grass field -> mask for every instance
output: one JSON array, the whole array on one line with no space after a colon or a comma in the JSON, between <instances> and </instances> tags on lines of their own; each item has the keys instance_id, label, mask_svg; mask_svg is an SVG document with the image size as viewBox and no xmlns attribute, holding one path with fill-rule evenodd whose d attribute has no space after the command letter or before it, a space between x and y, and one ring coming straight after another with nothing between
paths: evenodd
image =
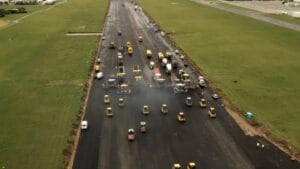
<instances>
[{"instance_id":1,"label":"grass field","mask_svg":"<svg viewBox=\"0 0 300 169\"><path fill-rule=\"evenodd\" d=\"M79 111L84 84L88 78L87 75L91 59L96 49L97 41L98 37L68 37L64 35L69 31L79 30L82 31L100 31L104 20L104 15L108 4L107 0L68 0L67 2L49 10L44 11L26 18L22 22L7 28L0 31L0 111L1 115L0 122L0 168L15 169L58 169L62 168L63 162L63 150L66 146L68 137L71 131L72 125Z\"/></svg>"},{"instance_id":2,"label":"grass field","mask_svg":"<svg viewBox=\"0 0 300 169\"><path fill-rule=\"evenodd\" d=\"M22 5L24 6L18 5L8 5L6 6L0 6L0 9L12 9L20 7L24 7L28 13L15 14L11 14L4 16L6 17L0 18L0 20L6 21L11 20L13 20L29 14L34 12L37 11L49 8L50 7L52 6L46 5Z\"/></svg>"},{"instance_id":3,"label":"grass field","mask_svg":"<svg viewBox=\"0 0 300 169\"><path fill-rule=\"evenodd\" d=\"M299 74L300 70L300 59L299 54L300 34L297 32L226 12L184 0L140 0L140 2L148 13L168 32L174 31L177 33L170 36L193 60L204 72L208 77L226 96L232 103L244 111L250 111L254 113L256 119L280 138L284 139L294 146L299 153L300 151L300 106L299 102L300 98L300 78ZM236 79L237 83L232 82Z\"/></svg>"},{"instance_id":4,"label":"grass field","mask_svg":"<svg viewBox=\"0 0 300 169\"><path fill-rule=\"evenodd\" d=\"M300 26L300 18L295 18L291 16L287 15L279 14L266 14L266 16L268 16L279 19L287 21L293 23L299 24Z\"/></svg>"},{"instance_id":5,"label":"grass field","mask_svg":"<svg viewBox=\"0 0 300 169\"><path fill-rule=\"evenodd\" d=\"M0 27L5 26L7 23L4 21L0 20Z\"/></svg>"}]
</instances>

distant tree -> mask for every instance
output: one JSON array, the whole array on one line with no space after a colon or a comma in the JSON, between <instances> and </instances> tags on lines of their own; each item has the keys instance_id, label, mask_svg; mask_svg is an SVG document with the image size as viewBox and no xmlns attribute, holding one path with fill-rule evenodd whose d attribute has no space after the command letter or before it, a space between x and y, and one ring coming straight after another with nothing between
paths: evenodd
<instances>
[{"instance_id":1,"label":"distant tree","mask_svg":"<svg viewBox=\"0 0 300 169\"><path fill-rule=\"evenodd\" d=\"M27 13L26 9L23 7L18 7L18 13Z\"/></svg>"},{"instance_id":2,"label":"distant tree","mask_svg":"<svg viewBox=\"0 0 300 169\"><path fill-rule=\"evenodd\" d=\"M0 17L4 17L6 13L5 10L1 9L0 10Z\"/></svg>"}]
</instances>

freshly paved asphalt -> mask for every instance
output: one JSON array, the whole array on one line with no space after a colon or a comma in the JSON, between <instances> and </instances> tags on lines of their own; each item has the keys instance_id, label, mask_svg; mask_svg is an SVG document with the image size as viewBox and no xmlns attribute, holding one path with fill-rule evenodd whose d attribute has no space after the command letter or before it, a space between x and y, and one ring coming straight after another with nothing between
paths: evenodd
<instances>
[{"instance_id":1,"label":"freshly paved asphalt","mask_svg":"<svg viewBox=\"0 0 300 169\"><path fill-rule=\"evenodd\" d=\"M170 75L163 73L166 80L161 86L153 80L151 71L148 66L149 60L144 56L147 48L151 49L153 53L153 60L157 63L157 52L172 49L170 45L162 38L160 34L155 32L155 28L141 11L135 11L133 6L129 1L121 0L111 0L104 33L105 39L102 44L100 55L105 78L100 80L93 80L86 111L84 119L88 120L89 129L81 133L73 168L78 169L170 169L174 161L185 167L190 160L196 162L198 168L209 169L293 169L300 169L299 163L290 160L290 158L263 138L246 136L224 109L219 101L214 101L211 97L212 91L208 88L204 89L204 96L208 101L210 105L216 107L217 113L217 119L210 119L207 114L207 109L201 109L198 103L202 89L198 88L191 90L187 93L175 94L171 85ZM125 76L131 90L131 94L121 94L118 89L105 89L101 86L111 75L115 75L117 71L117 50L108 49L110 40L115 41L117 46L125 45L128 40L133 44L134 52L133 57L124 53ZM110 105L115 113L113 118L107 118L104 112L107 106L103 102L103 94L109 94L112 102ZM135 63L141 66L143 79L135 82L132 68ZM130 127L136 129L137 139L133 142L127 142L127 131ZM185 112L187 120L184 124L176 122L176 114L180 111ZM147 133L139 133L138 129L140 121L146 121L149 129ZM164 102L169 106L169 113L165 115L160 114L160 107ZM151 113L146 117L141 112L144 104L149 105ZM189 108L184 103L186 96L191 96L193 100L193 106ZM118 107L117 102L120 97L125 98L125 104L123 108ZM193 75L193 79L197 78L197 74L190 65L186 70ZM142 35L144 39L143 44L137 41L137 35ZM266 147L262 148L256 147L257 142L263 143ZM122 36L117 35L118 30L122 31Z\"/></svg>"}]
</instances>

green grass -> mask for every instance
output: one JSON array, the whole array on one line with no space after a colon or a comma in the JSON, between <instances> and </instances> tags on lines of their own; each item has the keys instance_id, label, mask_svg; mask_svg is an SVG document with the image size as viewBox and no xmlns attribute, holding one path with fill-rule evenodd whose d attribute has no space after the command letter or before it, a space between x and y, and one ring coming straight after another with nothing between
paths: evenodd
<instances>
[{"instance_id":1,"label":"green grass","mask_svg":"<svg viewBox=\"0 0 300 169\"><path fill-rule=\"evenodd\" d=\"M250 12L251 11L257 11L249 8L246 8L239 6L228 3L223 2L219 1L217 1L217 3L223 6L236 9L239 10L248 12L246 11Z\"/></svg>"},{"instance_id":2,"label":"green grass","mask_svg":"<svg viewBox=\"0 0 300 169\"><path fill-rule=\"evenodd\" d=\"M0 20L0 27L5 26L7 23L4 21Z\"/></svg>"},{"instance_id":3,"label":"green grass","mask_svg":"<svg viewBox=\"0 0 300 169\"><path fill-rule=\"evenodd\" d=\"M300 18L295 18L291 16L283 14L266 14L264 15L272 17L274 18L284 20L292 23L299 24L300 26Z\"/></svg>"},{"instance_id":4,"label":"green grass","mask_svg":"<svg viewBox=\"0 0 300 169\"><path fill-rule=\"evenodd\" d=\"M6 17L0 18L0 22L1 20L5 21L14 20L26 15L27 15L33 12L49 8L50 7L52 6L46 5L22 5L24 6L18 5L9 5L5 6L0 6L0 9L12 9L20 7L24 7L28 13L15 14L11 14L4 16Z\"/></svg>"},{"instance_id":5,"label":"green grass","mask_svg":"<svg viewBox=\"0 0 300 169\"><path fill-rule=\"evenodd\" d=\"M298 152L300 152L300 106L299 102L300 98L300 59L299 54L300 34L297 32L252 19L198 4L190 1L182 0L140 0L140 2L148 13L159 23L166 32L170 32L174 30L177 33L170 36L193 60L204 72L208 77L226 96L232 103L244 111L250 111L254 113L256 119L266 127L272 131L274 135L286 140L295 147ZM177 2L178 5L171 5L172 2ZM237 79L237 84L232 82Z\"/></svg>"},{"instance_id":6,"label":"green grass","mask_svg":"<svg viewBox=\"0 0 300 169\"><path fill-rule=\"evenodd\" d=\"M68 37L64 35L69 31L77 30L97 32L101 30L108 1L106 0L68 0L67 2L49 10L44 11L26 18L20 23L4 29L0 31L0 111L1 115L0 122L0 167L15 169L58 169L63 167L63 150L67 144L67 140L71 131L72 125L79 111L81 100L83 93L83 85L87 79L87 74L91 59L96 49L97 41L98 37Z\"/></svg>"}]
</instances>

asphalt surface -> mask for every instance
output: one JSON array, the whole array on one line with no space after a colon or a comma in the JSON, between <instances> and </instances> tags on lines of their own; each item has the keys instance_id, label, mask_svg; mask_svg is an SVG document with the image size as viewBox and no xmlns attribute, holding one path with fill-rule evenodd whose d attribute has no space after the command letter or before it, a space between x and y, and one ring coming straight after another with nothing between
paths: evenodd
<instances>
[{"instance_id":1,"label":"asphalt surface","mask_svg":"<svg viewBox=\"0 0 300 169\"><path fill-rule=\"evenodd\" d=\"M79 142L73 167L75 169L170 169L173 163L178 162L185 168L188 162L192 161L196 162L198 168L209 169L285 169L300 169L299 163L290 160L290 158L263 138L246 136L224 109L221 102L211 98L212 91L208 88L203 89L199 88L189 90L187 93L174 93L170 77L157 62L157 52L172 49L172 47L160 34L155 32L155 28L141 11L135 11L133 4L124 0L111 0L104 33L105 39L102 44L100 55L105 79L93 80L84 119L90 124L88 130L82 131ZM130 94L121 93L118 88L103 88L103 84L111 75L115 75L117 71L117 49L108 49L110 41L114 41L117 46L126 45L126 41L131 41L134 49L133 57L124 53L125 79L131 90ZM159 84L153 80L152 73L148 66L149 60L144 56L147 48L151 49L153 53L153 58L166 80L163 84ZM217 119L208 118L207 109L201 109L198 104L202 91L210 106L214 106L217 111ZM103 101L104 93L111 96L111 105L114 115L111 119L105 115L106 106ZM132 70L134 64L138 64L141 69L142 80L136 81ZM129 128L134 128L136 132L136 140L132 142L127 141L127 132ZM186 113L186 123L180 123L176 121L176 115L180 110ZM148 129L146 133L139 133L139 121L146 121ZM160 106L164 103L168 105L169 111L167 115L163 115L160 111ZM191 96L193 100L193 107L187 107L184 103L186 96ZM146 117L142 113L142 105L150 105L150 114ZM195 80L198 75L190 66L184 69L190 73ZM119 98L125 98L125 106L121 109L117 104ZM144 43L139 43L137 39L138 35L143 35ZM256 146L257 142L265 145L264 149ZM118 30L122 30L122 36L117 35ZM177 69L183 69L182 65Z\"/></svg>"},{"instance_id":2,"label":"asphalt surface","mask_svg":"<svg viewBox=\"0 0 300 169\"><path fill-rule=\"evenodd\" d=\"M286 21L270 17L264 15L264 13L257 11L249 11L241 10L225 6L219 3L214 3L209 1L203 0L191 0L191 1L212 7L239 15L249 17L258 20L268 23L278 26L290 29L296 31L300 32L300 25L295 23L293 23Z\"/></svg>"}]
</instances>

